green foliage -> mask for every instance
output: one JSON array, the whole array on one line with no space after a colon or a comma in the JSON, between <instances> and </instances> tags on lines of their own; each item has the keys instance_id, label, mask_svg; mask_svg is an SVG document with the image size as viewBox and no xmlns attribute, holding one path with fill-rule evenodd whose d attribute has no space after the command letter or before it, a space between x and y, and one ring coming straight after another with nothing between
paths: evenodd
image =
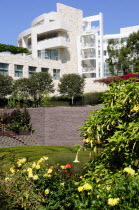
<instances>
[{"instance_id":1,"label":"green foliage","mask_svg":"<svg viewBox=\"0 0 139 210\"><path fill-rule=\"evenodd\" d=\"M21 131L26 131L24 130L30 131L32 130L32 126L30 124L30 116L28 111L25 106L22 112L20 109L18 109L14 110L11 114L10 118L10 122L8 123L10 123L8 127L8 129L14 131L15 133L19 133Z\"/></svg>"},{"instance_id":2,"label":"green foliage","mask_svg":"<svg viewBox=\"0 0 139 210\"><path fill-rule=\"evenodd\" d=\"M0 98L5 98L6 96L11 94L13 90L13 81L12 77L3 75L4 74L0 74Z\"/></svg>"},{"instance_id":3,"label":"green foliage","mask_svg":"<svg viewBox=\"0 0 139 210\"><path fill-rule=\"evenodd\" d=\"M73 99L78 96L80 96L83 92L85 83L84 78L76 74L66 74L61 77L60 82L58 85L60 94L64 95L65 96L69 96L72 100L72 105L73 103Z\"/></svg>"},{"instance_id":4,"label":"green foliage","mask_svg":"<svg viewBox=\"0 0 139 210\"><path fill-rule=\"evenodd\" d=\"M41 99L41 105L43 105L45 107L50 106L50 96L49 98L48 93L44 93Z\"/></svg>"},{"instance_id":5,"label":"green foliage","mask_svg":"<svg viewBox=\"0 0 139 210\"><path fill-rule=\"evenodd\" d=\"M13 54L25 53L29 53L28 49L27 48L19 47L11 45L0 44L0 52L11 52Z\"/></svg>"},{"instance_id":6,"label":"green foliage","mask_svg":"<svg viewBox=\"0 0 139 210\"><path fill-rule=\"evenodd\" d=\"M113 39L109 40L108 46L107 51L108 49L109 58L105 61L108 63L109 71L111 72L112 76L118 75L120 73L127 74L132 72L135 73L139 72L139 43L138 45L139 39L139 31L136 33L132 33L128 38L126 45L121 41L122 42L115 42Z\"/></svg>"},{"instance_id":7,"label":"green foliage","mask_svg":"<svg viewBox=\"0 0 139 210\"><path fill-rule=\"evenodd\" d=\"M82 101L83 105L92 105L100 103L102 101L101 98L103 94L103 92L91 92L89 93L84 93L82 97L83 101L83 103Z\"/></svg>"},{"instance_id":8,"label":"green foliage","mask_svg":"<svg viewBox=\"0 0 139 210\"><path fill-rule=\"evenodd\" d=\"M15 80L14 91L15 89L14 95L21 95L22 93L23 99L25 102L32 97L36 106L38 106L40 103L42 99L43 95L47 93L48 94L54 92L54 87L52 78L50 74L49 73L39 72L40 73L36 73L30 78L23 78L16 81Z\"/></svg>"},{"instance_id":9,"label":"green foliage","mask_svg":"<svg viewBox=\"0 0 139 210\"><path fill-rule=\"evenodd\" d=\"M139 119L139 87L137 83L132 80L130 81L122 81L118 83L111 83L110 90L106 91L103 96L104 100L104 106L101 110L93 112L93 116L88 117L85 124L81 128L81 133L84 138L84 142L88 143L94 149L101 145L105 147L104 151L98 161L104 163L106 167L112 170L116 170L118 168L124 167L128 165L134 165L138 166L139 155L137 151L139 147L139 129L138 131L139 123L138 125Z\"/></svg>"}]
</instances>

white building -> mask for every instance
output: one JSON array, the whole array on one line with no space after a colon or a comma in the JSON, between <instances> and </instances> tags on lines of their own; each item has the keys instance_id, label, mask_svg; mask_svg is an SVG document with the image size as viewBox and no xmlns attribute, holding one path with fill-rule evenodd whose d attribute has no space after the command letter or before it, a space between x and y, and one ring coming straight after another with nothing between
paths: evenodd
<instances>
[{"instance_id":1,"label":"white building","mask_svg":"<svg viewBox=\"0 0 139 210\"><path fill-rule=\"evenodd\" d=\"M127 28L120 29L120 34L107 35L103 35L103 17L102 13L94 16L83 18L83 13L81 10L77 9L58 3L56 12L52 12L45 14L43 14L32 21L30 28L22 32L18 37L18 46L24 47L28 48L30 52L29 55L15 55L0 53L0 73L11 76L15 79L23 77L30 77L33 73L38 72L48 72L52 75L54 82L56 88L60 78L63 74L74 73L86 76L86 81L85 92L97 91L101 91L105 88L104 86L93 82L96 78L101 78L109 75L109 74L105 60L108 56L107 51L108 39L122 39L125 41L132 32L136 32L139 30L139 26L135 26Z\"/></svg>"}]
</instances>

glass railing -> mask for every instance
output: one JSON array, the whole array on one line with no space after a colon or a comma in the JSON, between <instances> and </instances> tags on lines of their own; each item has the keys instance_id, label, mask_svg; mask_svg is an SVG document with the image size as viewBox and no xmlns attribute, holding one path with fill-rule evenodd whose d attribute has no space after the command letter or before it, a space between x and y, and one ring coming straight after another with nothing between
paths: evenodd
<instances>
[{"instance_id":1,"label":"glass railing","mask_svg":"<svg viewBox=\"0 0 139 210\"><path fill-rule=\"evenodd\" d=\"M91 72L95 73L96 72L96 68L94 67L84 67L83 69L82 67L82 72Z\"/></svg>"},{"instance_id":2,"label":"glass railing","mask_svg":"<svg viewBox=\"0 0 139 210\"><path fill-rule=\"evenodd\" d=\"M82 59L95 58L97 56L94 54L84 54L83 56L82 54Z\"/></svg>"}]
</instances>

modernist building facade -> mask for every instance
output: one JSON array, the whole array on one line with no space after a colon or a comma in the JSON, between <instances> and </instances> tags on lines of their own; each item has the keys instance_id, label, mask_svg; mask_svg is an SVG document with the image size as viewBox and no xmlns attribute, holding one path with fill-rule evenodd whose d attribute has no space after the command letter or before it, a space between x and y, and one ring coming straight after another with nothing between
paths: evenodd
<instances>
[{"instance_id":1,"label":"modernist building facade","mask_svg":"<svg viewBox=\"0 0 139 210\"><path fill-rule=\"evenodd\" d=\"M121 38L124 42L132 32L136 32L139 30L139 26L136 26L125 28L120 29L120 34L104 35L103 32L103 17L102 13L94 16L83 18L83 13L81 10L57 3L57 11L42 15L33 20L30 28L22 32L18 37L18 46L25 47L29 49L30 53L27 55L15 55L0 53L0 73L2 73L11 76L15 79L25 77L29 77L36 72L48 72L52 75L56 88L60 78L63 74L74 73L79 74L85 76L86 80L85 92L94 91L94 90L98 91L104 89L104 86L92 82L97 78L101 78L110 75L105 61L108 56L107 50L108 40L111 39L120 40Z\"/></svg>"}]
</instances>

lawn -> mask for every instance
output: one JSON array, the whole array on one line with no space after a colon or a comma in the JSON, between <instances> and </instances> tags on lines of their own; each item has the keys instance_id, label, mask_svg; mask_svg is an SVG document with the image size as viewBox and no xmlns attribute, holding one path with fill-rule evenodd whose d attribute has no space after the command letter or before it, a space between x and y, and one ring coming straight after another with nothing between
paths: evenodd
<instances>
[{"instance_id":1,"label":"lawn","mask_svg":"<svg viewBox=\"0 0 139 210\"><path fill-rule=\"evenodd\" d=\"M77 148L78 147L58 146L28 146L26 147L12 147L0 148L0 167L2 171L9 172L9 168L11 167L12 163L17 161L18 159L23 158L27 158L28 162L33 162L38 160L43 156L48 156L48 163L51 164L56 164L58 163L62 165L65 164L69 163L73 165L78 164L73 162L75 159ZM90 151L89 150L85 151L81 150L79 153L79 160L80 162L79 164L81 167L82 165L90 160L89 155Z\"/></svg>"}]
</instances>

